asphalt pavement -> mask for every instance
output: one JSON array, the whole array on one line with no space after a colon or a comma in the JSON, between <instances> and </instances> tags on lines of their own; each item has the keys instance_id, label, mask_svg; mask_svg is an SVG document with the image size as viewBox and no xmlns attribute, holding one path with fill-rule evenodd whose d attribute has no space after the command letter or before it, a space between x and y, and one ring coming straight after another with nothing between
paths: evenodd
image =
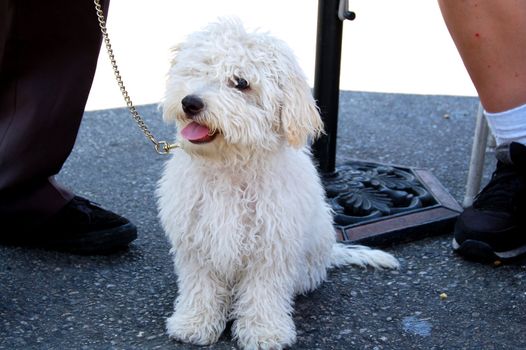
<instances>
[{"instance_id":1,"label":"asphalt pavement","mask_svg":"<svg viewBox=\"0 0 526 350\"><path fill-rule=\"evenodd\" d=\"M0 349L236 349L228 329L216 345L205 347L189 346L169 339L164 330L164 320L171 314L177 290L168 244L158 223L154 192L165 158L156 154L123 108L86 113L74 151L58 178L81 195L129 218L138 226L139 237L126 252L108 256L90 257L12 247L0 247ZM296 299L294 316L298 337L295 349L526 349L526 263L494 266L465 261L450 251L451 231L439 235L386 247L402 264L400 271L380 271L349 267L332 270L326 282L318 290ZM478 100L470 97L431 96L351 92L341 93L337 160L362 159L427 169L431 171L455 199L461 202L464 191ZM171 139L174 127L164 125L156 105L138 107L153 131L160 138ZM494 154L488 149L484 181L490 176L494 162Z\"/></svg>"}]
</instances>

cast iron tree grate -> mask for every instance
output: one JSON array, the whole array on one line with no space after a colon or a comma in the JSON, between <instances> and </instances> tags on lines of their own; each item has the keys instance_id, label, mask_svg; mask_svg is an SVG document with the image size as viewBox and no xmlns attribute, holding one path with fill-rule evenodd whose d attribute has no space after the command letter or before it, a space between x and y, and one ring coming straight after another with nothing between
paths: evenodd
<instances>
[{"instance_id":1,"label":"cast iron tree grate","mask_svg":"<svg viewBox=\"0 0 526 350\"><path fill-rule=\"evenodd\" d=\"M357 241L380 245L390 243L394 240L400 240L403 231L405 240L418 238L425 235L432 234L440 230L451 230L455 218L461 209L456 202L430 173L421 169L415 169L363 161L352 161L338 167L336 172L322 175L322 179L328 199L335 213L334 220L340 241Z\"/></svg>"},{"instance_id":2,"label":"cast iron tree grate","mask_svg":"<svg viewBox=\"0 0 526 350\"><path fill-rule=\"evenodd\" d=\"M342 226L348 226L362 223L391 215L403 213L435 205L436 201L426 188L418 181L417 177L408 171L391 166L362 162L356 162L340 166L337 173L324 177L323 182L332 207L335 212L335 223Z\"/></svg>"}]
</instances>

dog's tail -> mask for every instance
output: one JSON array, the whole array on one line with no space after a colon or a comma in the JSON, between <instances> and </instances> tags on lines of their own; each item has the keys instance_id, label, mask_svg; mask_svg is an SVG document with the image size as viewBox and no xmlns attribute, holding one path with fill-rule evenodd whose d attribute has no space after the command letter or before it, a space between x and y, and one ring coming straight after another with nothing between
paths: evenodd
<instances>
[{"instance_id":1,"label":"dog's tail","mask_svg":"<svg viewBox=\"0 0 526 350\"><path fill-rule=\"evenodd\" d=\"M395 257L388 253L377 249L372 249L368 247L360 245L347 245L339 243L333 244L330 267L337 267L347 265L357 265L362 267L371 266L377 269L382 269L386 268L391 269L399 269L399 263Z\"/></svg>"}]
</instances>

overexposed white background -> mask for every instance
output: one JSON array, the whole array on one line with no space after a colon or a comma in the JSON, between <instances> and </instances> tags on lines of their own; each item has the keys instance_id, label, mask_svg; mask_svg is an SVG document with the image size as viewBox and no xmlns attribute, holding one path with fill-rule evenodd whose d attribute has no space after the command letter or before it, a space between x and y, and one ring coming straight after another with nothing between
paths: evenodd
<instances>
[{"instance_id":1,"label":"overexposed white background","mask_svg":"<svg viewBox=\"0 0 526 350\"><path fill-rule=\"evenodd\" d=\"M138 105L159 102L163 95L164 83L169 61L169 48L184 39L186 35L201 28L218 17L234 15L240 17L248 28L260 28L286 41L292 47L312 86L313 85L318 0L193 0L111 0L108 29L120 71L133 102ZM341 89L347 90L402 93L475 96L476 92L472 84L446 28L435 0L350 0L350 9L356 12L357 20L344 22L344 28L341 79ZM102 48L96 75L87 105L88 110L122 107L124 103L116 83L104 48Z\"/></svg>"}]
</instances>

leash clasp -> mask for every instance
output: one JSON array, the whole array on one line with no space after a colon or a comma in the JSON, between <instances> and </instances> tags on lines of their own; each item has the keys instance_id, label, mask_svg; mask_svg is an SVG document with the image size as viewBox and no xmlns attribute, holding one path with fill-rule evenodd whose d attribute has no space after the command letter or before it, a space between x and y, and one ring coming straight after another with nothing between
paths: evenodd
<instances>
[{"instance_id":1,"label":"leash clasp","mask_svg":"<svg viewBox=\"0 0 526 350\"><path fill-rule=\"evenodd\" d=\"M178 143L175 143L171 144L166 141L159 141L154 143L155 149L157 153L161 155L165 155L169 154L172 149L180 148L182 144Z\"/></svg>"}]
</instances>

